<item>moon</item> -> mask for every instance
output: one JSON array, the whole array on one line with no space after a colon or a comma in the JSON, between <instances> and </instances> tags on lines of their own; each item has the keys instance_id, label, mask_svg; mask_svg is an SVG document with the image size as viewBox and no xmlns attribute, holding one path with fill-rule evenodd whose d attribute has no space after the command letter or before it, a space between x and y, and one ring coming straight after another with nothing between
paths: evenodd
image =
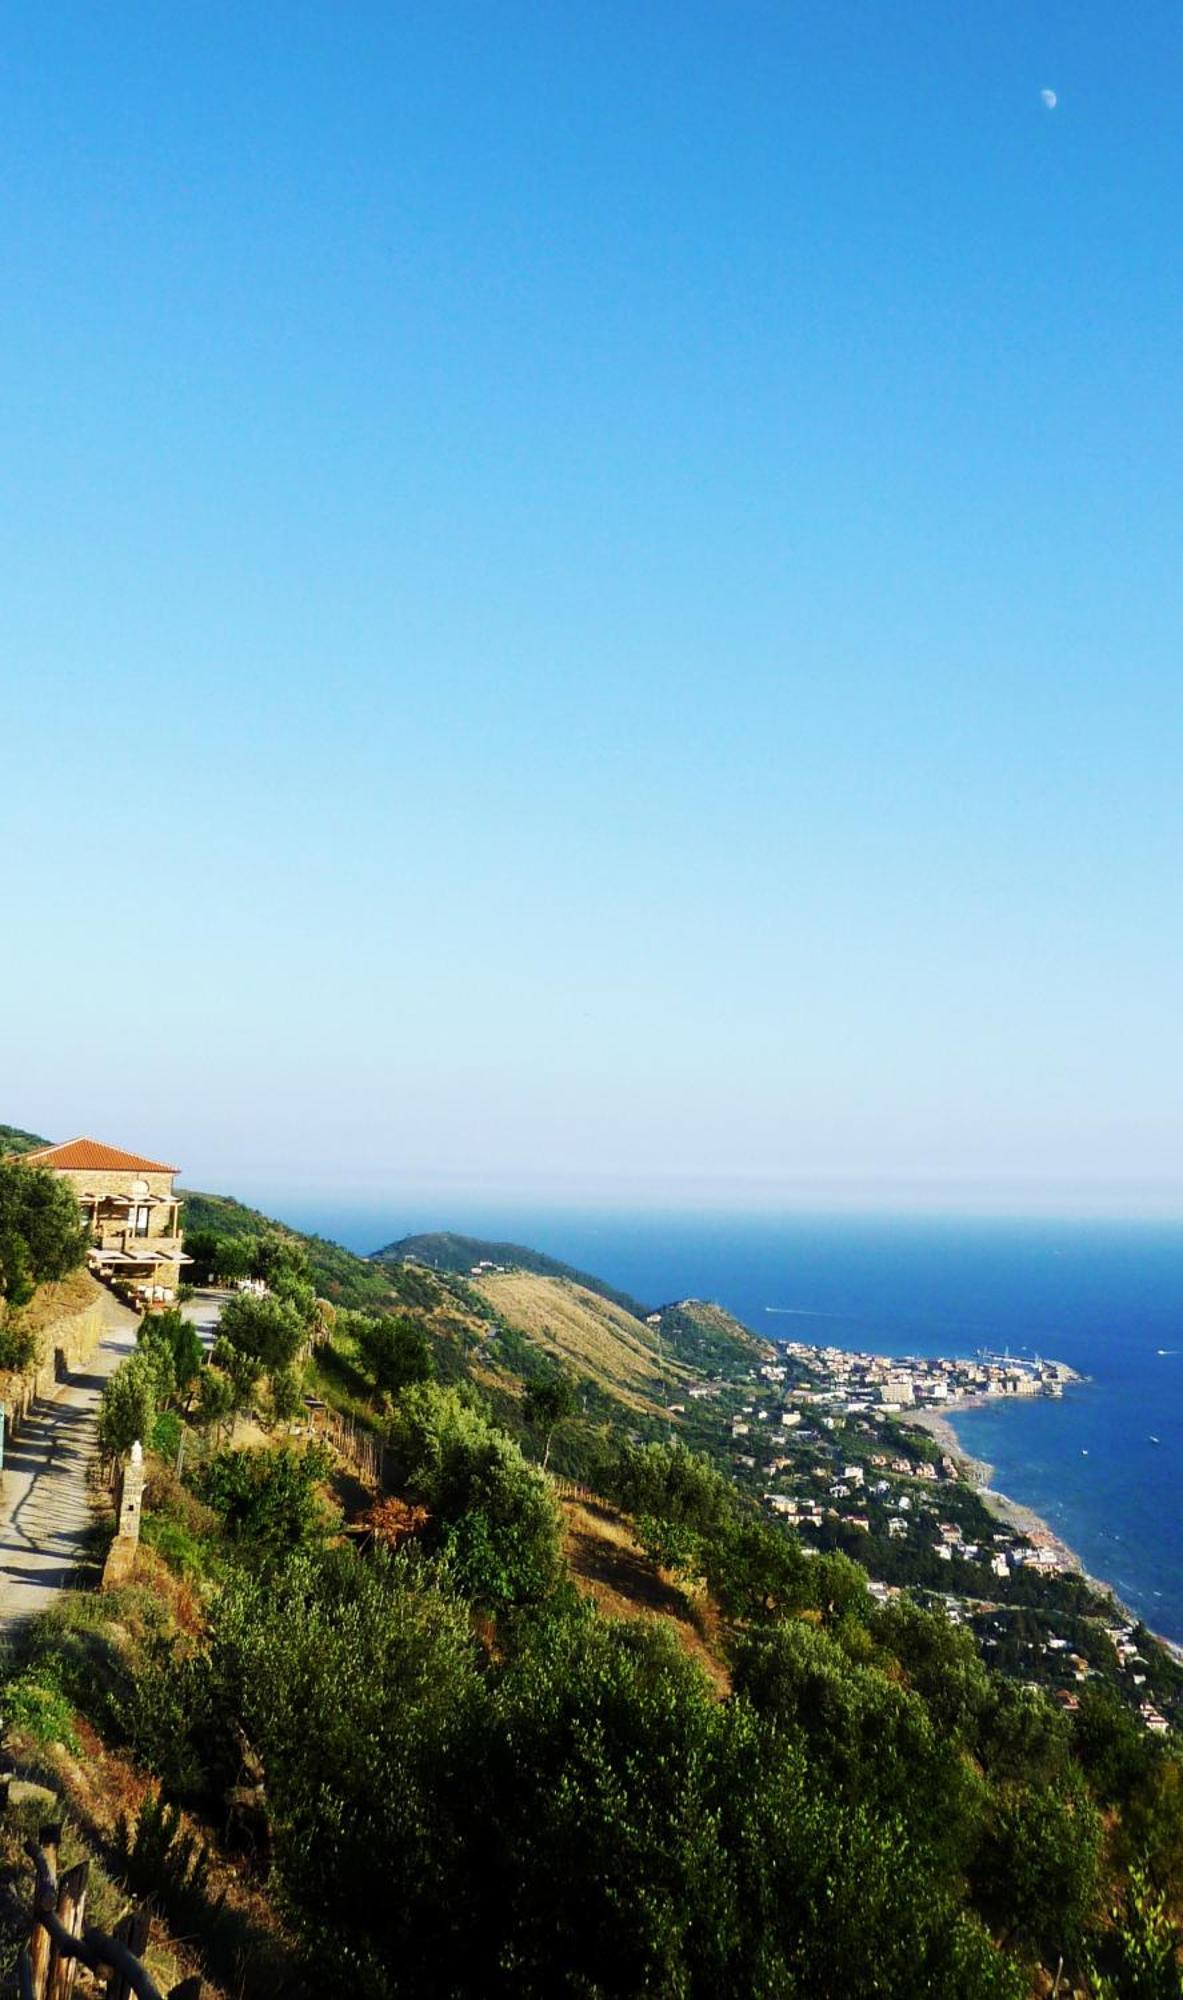
<instances>
[{"instance_id":1,"label":"moon","mask_svg":"<svg viewBox=\"0 0 1183 2000\"><path fill-rule=\"evenodd\" d=\"M1049 88L1045 88L1040 93L1041 102L1048 111L1055 109L1058 102L1057 93Z\"/></svg>"}]
</instances>

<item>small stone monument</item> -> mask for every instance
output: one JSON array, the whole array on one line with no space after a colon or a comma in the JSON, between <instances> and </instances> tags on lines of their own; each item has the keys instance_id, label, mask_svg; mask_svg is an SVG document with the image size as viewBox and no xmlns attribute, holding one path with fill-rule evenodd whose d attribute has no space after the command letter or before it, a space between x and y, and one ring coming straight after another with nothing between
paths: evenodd
<instances>
[{"instance_id":1,"label":"small stone monument","mask_svg":"<svg viewBox=\"0 0 1183 2000\"><path fill-rule=\"evenodd\" d=\"M115 1536L105 1562L102 1581L102 1589L117 1588L127 1580L134 1563L140 1535L142 1503L145 1474L142 1443L138 1440L133 1443L130 1454L121 1469L116 1508L117 1523Z\"/></svg>"}]
</instances>

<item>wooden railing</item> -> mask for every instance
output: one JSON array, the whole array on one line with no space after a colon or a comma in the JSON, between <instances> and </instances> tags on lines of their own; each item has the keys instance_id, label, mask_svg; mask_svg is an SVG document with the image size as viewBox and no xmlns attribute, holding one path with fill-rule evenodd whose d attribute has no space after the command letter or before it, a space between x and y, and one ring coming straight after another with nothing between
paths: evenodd
<instances>
[{"instance_id":1,"label":"wooden railing","mask_svg":"<svg viewBox=\"0 0 1183 2000\"><path fill-rule=\"evenodd\" d=\"M59 1875L57 1870L61 1825L45 1825L40 1831L39 1839L23 1843L35 1871L31 1933L17 1960L17 1983L21 2000L71 2000L79 1965L98 1975L105 1975L104 2000L200 2000L203 1982L195 1977L184 1979L164 1996L137 1955L147 1947L150 1915L141 1909L127 1913L110 1936L92 1926L84 1927L89 1864L85 1859Z\"/></svg>"}]
</instances>

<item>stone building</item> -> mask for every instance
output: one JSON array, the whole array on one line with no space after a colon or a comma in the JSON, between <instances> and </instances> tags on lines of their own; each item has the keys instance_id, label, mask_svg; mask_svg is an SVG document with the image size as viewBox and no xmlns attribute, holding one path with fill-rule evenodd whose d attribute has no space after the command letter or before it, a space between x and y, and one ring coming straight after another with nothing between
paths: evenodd
<instances>
[{"instance_id":1,"label":"stone building","mask_svg":"<svg viewBox=\"0 0 1183 2000\"><path fill-rule=\"evenodd\" d=\"M21 1155L22 1164L47 1169L71 1184L91 1238L90 1267L99 1277L128 1284L142 1303L167 1304L174 1300L183 1269L191 1260L183 1253L179 1197L173 1192L176 1168L84 1138Z\"/></svg>"}]
</instances>

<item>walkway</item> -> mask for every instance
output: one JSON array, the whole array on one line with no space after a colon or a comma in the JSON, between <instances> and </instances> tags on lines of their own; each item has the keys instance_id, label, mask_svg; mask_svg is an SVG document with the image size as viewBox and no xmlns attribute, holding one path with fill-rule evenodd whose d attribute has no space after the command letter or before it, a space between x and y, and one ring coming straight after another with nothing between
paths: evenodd
<instances>
[{"instance_id":1,"label":"walkway","mask_svg":"<svg viewBox=\"0 0 1183 2000\"><path fill-rule=\"evenodd\" d=\"M0 1639L12 1637L17 1627L50 1606L59 1592L74 1585L95 1522L87 1473L95 1455L95 1419L104 1381L135 1345L138 1318L104 1290L101 1297L106 1330L87 1370L71 1374L52 1397L33 1406L18 1439L5 1439L4 1470L0 1480Z\"/></svg>"}]
</instances>

